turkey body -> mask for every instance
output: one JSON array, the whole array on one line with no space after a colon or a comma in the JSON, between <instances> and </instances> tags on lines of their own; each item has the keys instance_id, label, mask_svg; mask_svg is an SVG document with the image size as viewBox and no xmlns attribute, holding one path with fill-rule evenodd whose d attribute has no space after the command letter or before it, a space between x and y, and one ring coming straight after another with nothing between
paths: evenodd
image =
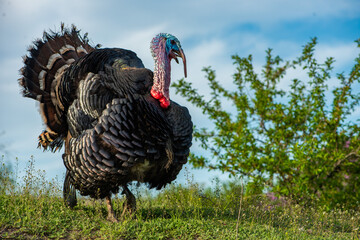
<instances>
[{"instance_id":1,"label":"turkey body","mask_svg":"<svg viewBox=\"0 0 360 240\"><path fill-rule=\"evenodd\" d=\"M117 193L120 186L125 185L132 181L136 181L148 183L150 187L159 189L174 180L188 157L192 133L192 123L187 109L173 102L169 108L165 110L160 107L158 102L150 95L153 75L149 69L132 67L124 62L124 55L132 55L131 51L120 49L100 49L92 52L69 67L64 77L65 82L73 82L72 77L77 75L76 80L77 84L74 98L67 112L67 123L69 127L69 134L65 144L67 150L63 157L65 166L68 170L75 188L79 189L82 195L89 195L95 198L103 198L112 193ZM90 69L85 66L103 66L96 69ZM141 66L139 59L135 65Z\"/></svg>"},{"instance_id":2,"label":"turkey body","mask_svg":"<svg viewBox=\"0 0 360 240\"><path fill-rule=\"evenodd\" d=\"M47 128L39 137L39 146L56 150L65 142L65 151L63 155L63 161L67 171L64 186L64 197L71 195L69 186L74 186L82 195L94 198L105 198L117 193L121 187L128 193L127 184L133 181L144 182L151 188L160 189L175 179L188 157L192 139L192 123L188 110L172 101L168 108L161 107L158 101L151 96L150 91L153 84L154 73L145 67L133 51L117 48L95 49L80 35L74 26L71 31L63 28L61 33L45 34L44 39L36 42L34 47L30 49L30 56L24 58L25 67L21 70L23 77L19 80L24 96L36 99L40 102L40 110Z\"/></svg>"}]
</instances>

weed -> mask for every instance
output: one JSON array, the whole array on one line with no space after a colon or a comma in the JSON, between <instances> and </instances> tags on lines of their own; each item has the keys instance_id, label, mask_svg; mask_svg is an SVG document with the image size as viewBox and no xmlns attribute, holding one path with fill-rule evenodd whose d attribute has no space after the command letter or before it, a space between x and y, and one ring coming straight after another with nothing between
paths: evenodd
<instances>
[{"instance_id":1,"label":"weed","mask_svg":"<svg viewBox=\"0 0 360 240\"><path fill-rule=\"evenodd\" d=\"M138 209L134 216L124 216L119 223L111 223L106 220L107 211L104 203L100 200L95 200L80 196L77 206L72 210L64 205L61 191L62 187L58 180L46 181L45 172L35 169L35 161L31 157L22 184L15 178L16 174L4 170L6 166L1 162L0 215L0 238L43 239L195 239L359 239L360 233L360 215L358 211L345 209L340 206L330 211L326 208L301 206L284 199L277 199L270 195L244 196L246 186L239 180L224 183L215 179L216 184L212 187L208 187L198 184L192 178L184 184L172 184L155 194L141 186L135 191L138 203ZM120 194L113 198L115 210L118 215L122 212L124 199Z\"/></svg>"}]
</instances>

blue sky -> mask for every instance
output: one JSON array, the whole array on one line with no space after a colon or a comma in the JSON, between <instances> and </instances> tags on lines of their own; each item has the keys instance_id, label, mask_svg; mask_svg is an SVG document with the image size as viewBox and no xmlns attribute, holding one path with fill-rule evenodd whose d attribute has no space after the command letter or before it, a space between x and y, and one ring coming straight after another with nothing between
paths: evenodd
<instances>
[{"instance_id":1,"label":"blue sky","mask_svg":"<svg viewBox=\"0 0 360 240\"><path fill-rule=\"evenodd\" d=\"M21 97L17 81L22 63L22 57L33 40L42 36L42 31L50 29L59 29L60 23L75 24L83 33L88 32L93 43L100 43L104 47L119 47L134 50L149 69L153 69L153 62L149 49L149 44L153 36L160 32L168 32L178 37L182 44L187 58L188 68L188 79L201 93L206 95L208 91L202 70L203 66L211 66L216 70L218 80L223 84L230 87L234 70L230 55L237 54L241 56L253 55L255 68L259 70L264 63L265 49L270 48L284 59L292 59L300 55L302 47L313 37L317 37L319 42L315 55L322 60L330 56L336 59L335 72L348 71L359 52L353 40L360 38L360 0L304 0L300 1L282 0L233 0L135 1L107 0L99 1L81 0L73 1L65 0L59 1L37 0L0 0L0 144L6 145L5 160L12 163L17 156L21 172L31 156L34 156L36 167L45 170L48 178L53 178L57 175L62 179L65 169L62 162L61 153L53 154L36 149L38 135L42 132L43 127L36 103L32 100ZM208 182L216 175L224 179L227 177L217 172L195 171L187 166L195 181ZM208 124L197 109L189 106L195 124L199 126ZM181 65L172 67L172 80L183 78ZM171 89L170 93L172 98L184 105L189 105ZM282 82L284 89L294 73L289 73L289 77ZM185 179L183 170L179 178L180 183ZM192 151L199 151L195 144ZM335 77L332 84L336 85Z\"/></svg>"}]
</instances>

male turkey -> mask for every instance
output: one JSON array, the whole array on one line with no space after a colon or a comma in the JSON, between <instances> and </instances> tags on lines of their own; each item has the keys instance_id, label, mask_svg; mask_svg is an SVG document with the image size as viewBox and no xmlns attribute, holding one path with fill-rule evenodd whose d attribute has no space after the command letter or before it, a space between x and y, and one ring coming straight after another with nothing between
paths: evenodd
<instances>
[{"instance_id":1,"label":"male turkey","mask_svg":"<svg viewBox=\"0 0 360 240\"><path fill-rule=\"evenodd\" d=\"M144 67L142 62L133 51L117 48L99 49L90 45L86 36L82 37L75 26L67 30L62 24L60 32L44 33L43 38L34 42L34 46L29 49L29 55L24 57L24 66L21 70L22 76L19 80L24 96L40 101L40 112L47 129L39 137L39 147L56 151L65 143L64 163L67 168L64 185L64 199L71 208L76 204L76 196L74 187L84 196L88 195L94 198L106 198L109 220L117 221L111 203L111 195L117 193L121 186L126 197L126 209L135 210L136 202L134 195L129 191L127 184L134 181L147 183L150 188L160 189L174 180L187 160L192 139L192 125L191 118L187 109L170 100L169 96L170 74L170 63L173 58L178 63L177 57L183 58L185 78L186 76L186 59L178 39L170 34L160 33L152 39L150 48L155 62L154 73Z\"/></svg>"}]
</instances>

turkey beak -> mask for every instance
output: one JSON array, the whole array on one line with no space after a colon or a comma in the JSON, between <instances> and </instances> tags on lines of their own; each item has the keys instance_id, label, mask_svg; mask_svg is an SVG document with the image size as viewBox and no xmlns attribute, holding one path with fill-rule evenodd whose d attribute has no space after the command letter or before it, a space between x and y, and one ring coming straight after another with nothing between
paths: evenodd
<instances>
[{"instance_id":1,"label":"turkey beak","mask_svg":"<svg viewBox=\"0 0 360 240\"><path fill-rule=\"evenodd\" d=\"M177 57L181 57L183 62L184 68L184 75L186 79L187 75L187 71L186 62L186 58L184 53L182 49L180 47L179 50L177 50L171 49L169 54L170 58L170 59L174 59L176 62L177 63L179 64L179 62L177 58Z\"/></svg>"},{"instance_id":2,"label":"turkey beak","mask_svg":"<svg viewBox=\"0 0 360 240\"><path fill-rule=\"evenodd\" d=\"M187 76L187 71L186 62L186 58L184 53L182 49L180 47L180 57L182 58L184 69L184 73L185 79Z\"/></svg>"}]
</instances>

